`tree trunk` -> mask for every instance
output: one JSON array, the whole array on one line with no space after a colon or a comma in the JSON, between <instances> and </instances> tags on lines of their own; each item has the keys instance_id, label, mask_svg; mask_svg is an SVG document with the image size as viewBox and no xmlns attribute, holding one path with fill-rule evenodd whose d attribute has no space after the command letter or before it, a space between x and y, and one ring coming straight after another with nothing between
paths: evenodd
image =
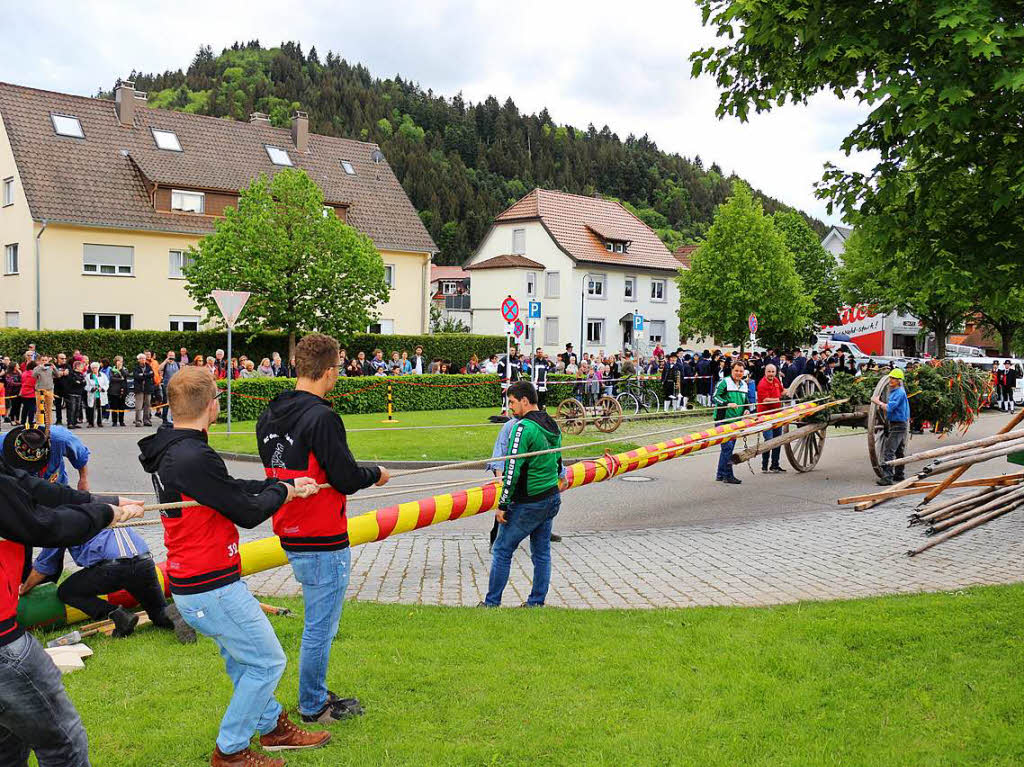
<instances>
[{"instance_id":1,"label":"tree trunk","mask_svg":"<svg viewBox=\"0 0 1024 767\"><path fill-rule=\"evenodd\" d=\"M1013 339L1018 328L1017 323L1008 322L996 328L1000 335L1001 345L1001 356L1006 357L1012 356Z\"/></svg>"},{"instance_id":2,"label":"tree trunk","mask_svg":"<svg viewBox=\"0 0 1024 767\"><path fill-rule=\"evenodd\" d=\"M295 357L296 343L296 335L295 331L290 331L288 341L288 363L290 364L291 359Z\"/></svg>"}]
</instances>

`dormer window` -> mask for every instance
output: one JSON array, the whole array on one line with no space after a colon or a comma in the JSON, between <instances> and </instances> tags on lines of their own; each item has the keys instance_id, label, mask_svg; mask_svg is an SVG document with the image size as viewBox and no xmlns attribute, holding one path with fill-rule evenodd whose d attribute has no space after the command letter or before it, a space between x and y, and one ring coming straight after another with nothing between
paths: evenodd
<instances>
[{"instance_id":1,"label":"dormer window","mask_svg":"<svg viewBox=\"0 0 1024 767\"><path fill-rule=\"evenodd\" d=\"M279 166L286 166L291 167L293 164L287 151L279 147L265 145L265 148L272 163Z\"/></svg>"},{"instance_id":2,"label":"dormer window","mask_svg":"<svg viewBox=\"0 0 1024 767\"><path fill-rule=\"evenodd\" d=\"M157 129L153 128L152 133L155 142L159 149L163 150L181 152L182 150L179 140L175 133L171 131Z\"/></svg>"},{"instance_id":3,"label":"dormer window","mask_svg":"<svg viewBox=\"0 0 1024 767\"><path fill-rule=\"evenodd\" d=\"M55 114L51 114L51 118L54 129L58 135L79 138L84 138L84 134L79 119L73 116Z\"/></svg>"},{"instance_id":4,"label":"dormer window","mask_svg":"<svg viewBox=\"0 0 1024 767\"><path fill-rule=\"evenodd\" d=\"M171 209L177 211L201 214L205 212L205 194L201 192L196 192L180 190L172 190L171 199Z\"/></svg>"},{"instance_id":5,"label":"dormer window","mask_svg":"<svg viewBox=\"0 0 1024 767\"><path fill-rule=\"evenodd\" d=\"M607 252L623 253L627 252L628 243L620 241L606 241L605 244Z\"/></svg>"},{"instance_id":6,"label":"dormer window","mask_svg":"<svg viewBox=\"0 0 1024 767\"><path fill-rule=\"evenodd\" d=\"M355 175L355 171L353 166L350 161L345 160L341 160L341 165L344 171L348 175Z\"/></svg>"}]
</instances>

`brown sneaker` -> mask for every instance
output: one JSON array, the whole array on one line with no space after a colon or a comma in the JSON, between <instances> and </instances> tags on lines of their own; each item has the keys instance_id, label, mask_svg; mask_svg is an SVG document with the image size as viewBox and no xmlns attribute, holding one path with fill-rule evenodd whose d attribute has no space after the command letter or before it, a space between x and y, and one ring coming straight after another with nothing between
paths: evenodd
<instances>
[{"instance_id":1,"label":"brown sneaker","mask_svg":"<svg viewBox=\"0 0 1024 767\"><path fill-rule=\"evenodd\" d=\"M252 750L248 748L232 754L225 754L220 751L219 747L215 747L210 763L211 767L285 767L286 763L283 759L278 759Z\"/></svg>"},{"instance_id":2,"label":"brown sneaker","mask_svg":"<svg viewBox=\"0 0 1024 767\"><path fill-rule=\"evenodd\" d=\"M290 721L286 713L282 712L279 717L277 727L271 732L260 736L259 743L266 751L293 750L297 749L316 748L326 745L331 739L330 733L326 731L310 731L302 729Z\"/></svg>"}]
</instances>

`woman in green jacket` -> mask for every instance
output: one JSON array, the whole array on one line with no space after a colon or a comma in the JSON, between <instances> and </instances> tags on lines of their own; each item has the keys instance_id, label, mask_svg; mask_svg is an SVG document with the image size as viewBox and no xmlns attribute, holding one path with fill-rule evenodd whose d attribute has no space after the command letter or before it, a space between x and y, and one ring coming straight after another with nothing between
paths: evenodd
<instances>
[{"instance_id":1,"label":"woman in green jacket","mask_svg":"<svg viewBox=\"0 0 1024 767\"><path fill-rule=\"evenodd\" d=\"M742 360L736 359L731 363L730 374L717 383L713 396L713 403L716 408L716 422L720 424L744 415L748 402L748 386L743 380L745 365ZM716 480L735 485L741 484L741 480L735 477L731 459L735 445L735 440L729 440L722 443L716 478Z\"/></svg>"}]
</instances>

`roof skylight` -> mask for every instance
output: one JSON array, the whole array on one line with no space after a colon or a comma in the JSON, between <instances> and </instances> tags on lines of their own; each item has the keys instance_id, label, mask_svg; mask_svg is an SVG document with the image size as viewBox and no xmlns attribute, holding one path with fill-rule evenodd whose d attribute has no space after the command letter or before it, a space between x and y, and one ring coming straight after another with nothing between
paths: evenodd
<instances>
[{"instance_id":1,"label":"roof skylight","mask_svg":"<svg viewBox=\"0 0 1024 767\"><path fill-rule=\"evenodd\" d=\"M84 134L80 122L77 117L57 114L51 114L51 118L55 132L59 135L80 138L84 138Z\"/></svg>"},{"instance_id":2,"label":"roof skylight","mask_svg":"<svg viewBox=\"0 0 1024 767\"><path fill-rule=\"evenodd\" d=\"M341 160L341 164L346 174L351 175L355 175L355 171L353 166L350 161L345 160Z\"/></svg>"},{"instance_id":3,"label":"roof skylight","mask_svg":"<svg viewBox=\"0 0 1024 767\"><path fill-rule=\"evenodd\" d=\"M153 128L152 132L156 145L163 150L181 152L182 150L179 140L175 133L171 131L157 129Z\"/></svg>"},{"instance_id":4,"label":"roof skylight","mask_svg":"<svg viewBox=\"0 0 1024 767\"><path fill-rule=\"evenodd\" d=\"M292 166L293 164L286 150L274 146L266 145L265 148L270 159L273 164L281 166Z\"/></svg>"}]
</instances>

